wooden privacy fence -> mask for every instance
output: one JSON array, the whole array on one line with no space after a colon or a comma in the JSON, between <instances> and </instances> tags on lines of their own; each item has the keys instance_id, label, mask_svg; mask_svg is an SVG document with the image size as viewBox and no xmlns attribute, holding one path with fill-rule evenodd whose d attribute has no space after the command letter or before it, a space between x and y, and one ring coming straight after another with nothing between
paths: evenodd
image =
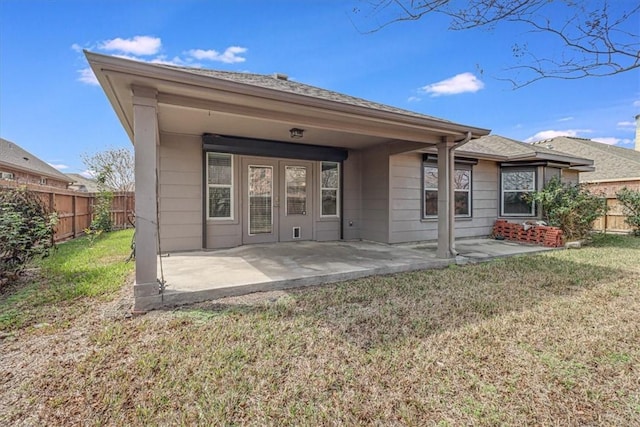
<instances>
[{"instance_id":1,"label":"wooden privacy fence","mask_svg":"<svg viewBox=\"0 0 640 427\"><path fill-rule=\"evenodd\" d=\"M96 197L96 193L85 193L30 184L25 187L40 197L44 205L51 211L57 212L59 220L55 230L54 240L58 242L74 238L84 234L84 230L88 228L92 221L92 212ZM115 192L111 208L111 217L114 230L133 227L130 222L133 218L135 200L133 192ZM13 188L25 186L24 184L19 184L8 181L1 181L0 186Z\"/></svg>"},{"instance_id":2,"label":"wooden privacy fence","mask_svg":"<svg viewBox=\"0 0 640 427\"><path fill-rule=\"evenodd\" d=\"M606 215L597 219L593 226L594 230L602 231L621 232L626 233L633 230L625 221L626 217L623 212L623 207L616 197L616 193L625 187L636 191L640 191L640 180L619 180L621 181L591 183L587 184L587 188L594 194L601 195L606 198L608 210Z\"/></svg>"}]
</instances>

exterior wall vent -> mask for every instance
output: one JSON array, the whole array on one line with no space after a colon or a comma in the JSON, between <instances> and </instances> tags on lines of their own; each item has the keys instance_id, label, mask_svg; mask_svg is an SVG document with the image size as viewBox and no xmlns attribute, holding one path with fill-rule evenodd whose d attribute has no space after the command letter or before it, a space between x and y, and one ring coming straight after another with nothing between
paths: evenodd
<instances>
[{"instance_id":1,"label":"exterior wall vent","mask_svg":"<svg viewBox=\"0 0 640 427\"><path fill-rule=\"evenodd\" d=\"M295 239L299 239L301 234L301 228L299 227L293 227L293 231L292 238Z\"/></svg>"}]
</instances>

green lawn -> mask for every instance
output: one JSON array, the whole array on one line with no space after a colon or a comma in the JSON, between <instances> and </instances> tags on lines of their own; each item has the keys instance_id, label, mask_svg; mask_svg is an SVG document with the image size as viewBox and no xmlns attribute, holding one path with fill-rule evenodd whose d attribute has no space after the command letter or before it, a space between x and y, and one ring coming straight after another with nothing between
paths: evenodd
<instances>
[{"instance_id":1,"label":"green lawn","mask_svg":"<svg viewBox=\"0 0 640 427\"><path fill-rule=\"evenodd\" d=\"M50 256L37 261L28 272L24 280L6 289L0 289L0 331L8 331L36 323L51 322L59 318L61 308L78 309L68 302L88 297L109 298L122 287L126 279L134 269L134 262L125 263L130 251L133 229L107 233L94 241L85 237L59 244Z\"/></svg>"},{"instance_id":2,"label":"green lawn","mask_svg":"<svg viewBox=\"0 0 640 427\"><path fill-rule=\"evenodd\" d=\"M567 250L446 269L369 278L320 287L266 294L263 298L218 300L171 311L158 311L128 320L109 318L87 321L90 312L56 330L34 332L28 322L16 329L16 336L0 344L10 366L13 360L34 360L35 369L6 384L20 384L18 395L0 381L0 402L13 402L0 407L0 419L4 424L193 425L306 425L329 424L358 425L638 425L640 418L640 238L597 235L593 245L579 250ZM83 297L101 305L111 304L100 297ZM49 342L59 343L60 349L50 350ZM2 301L2 307L11 307L11 301Z\"/></svg>"}]
</instances>

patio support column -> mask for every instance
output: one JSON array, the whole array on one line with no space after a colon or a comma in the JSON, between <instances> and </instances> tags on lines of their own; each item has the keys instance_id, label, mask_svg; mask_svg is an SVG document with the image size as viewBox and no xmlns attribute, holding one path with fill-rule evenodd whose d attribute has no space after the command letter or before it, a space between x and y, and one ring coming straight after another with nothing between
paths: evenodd
<instances>
[{"instance_id":1,"label":"patio support column","mask_svg":"<svg viewBox=\"0 0 640 427\"><path fill-rule=\"evenodd\" d=\"M453 148L455 144L453 140L442 139L444 140L437 145L438 155L437 163L438 171L438 231L437 258L449 259L456 256L452 251L455 237L454 230L455 225L454 218L454 188L453 184L454 162Z\"/></svg>"},{"instance_id":2,"label":"patio support column","mask_svg":"<svg viewBox=\"0 0 640 427\"><path fill-rule=\"evenodd\" d=\"M135 166L135 205L136 221L135 250L136 272L134 290L135 303L134 310L143 311L158 305L161 300L157 278L158 236L156 182L157 178L158 132L157 109L157 93L155 89L135 86L131 88L133 93L133 115Z\"/></svg>"}]
</instances>

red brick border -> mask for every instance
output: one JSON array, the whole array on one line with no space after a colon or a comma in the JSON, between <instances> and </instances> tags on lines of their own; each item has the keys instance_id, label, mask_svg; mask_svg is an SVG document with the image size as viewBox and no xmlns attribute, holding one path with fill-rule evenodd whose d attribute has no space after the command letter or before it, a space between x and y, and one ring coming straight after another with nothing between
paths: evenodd
<instances>
[{"instance_id":1,"label":"red brick border","mask_svg":"<svg viewBox=\"0 0 640 427\"><path fill-rule=\"evenodd\" d=\"M538 225L527 227L527 231L522 224L508 222L507 220L496 220L493 230L493 236L503 236L504 239L526 243L542 245L549 247L559 247L563 246L564 242L563 234L562 230L557 227Z\"/></svg>"}]
</instances>

